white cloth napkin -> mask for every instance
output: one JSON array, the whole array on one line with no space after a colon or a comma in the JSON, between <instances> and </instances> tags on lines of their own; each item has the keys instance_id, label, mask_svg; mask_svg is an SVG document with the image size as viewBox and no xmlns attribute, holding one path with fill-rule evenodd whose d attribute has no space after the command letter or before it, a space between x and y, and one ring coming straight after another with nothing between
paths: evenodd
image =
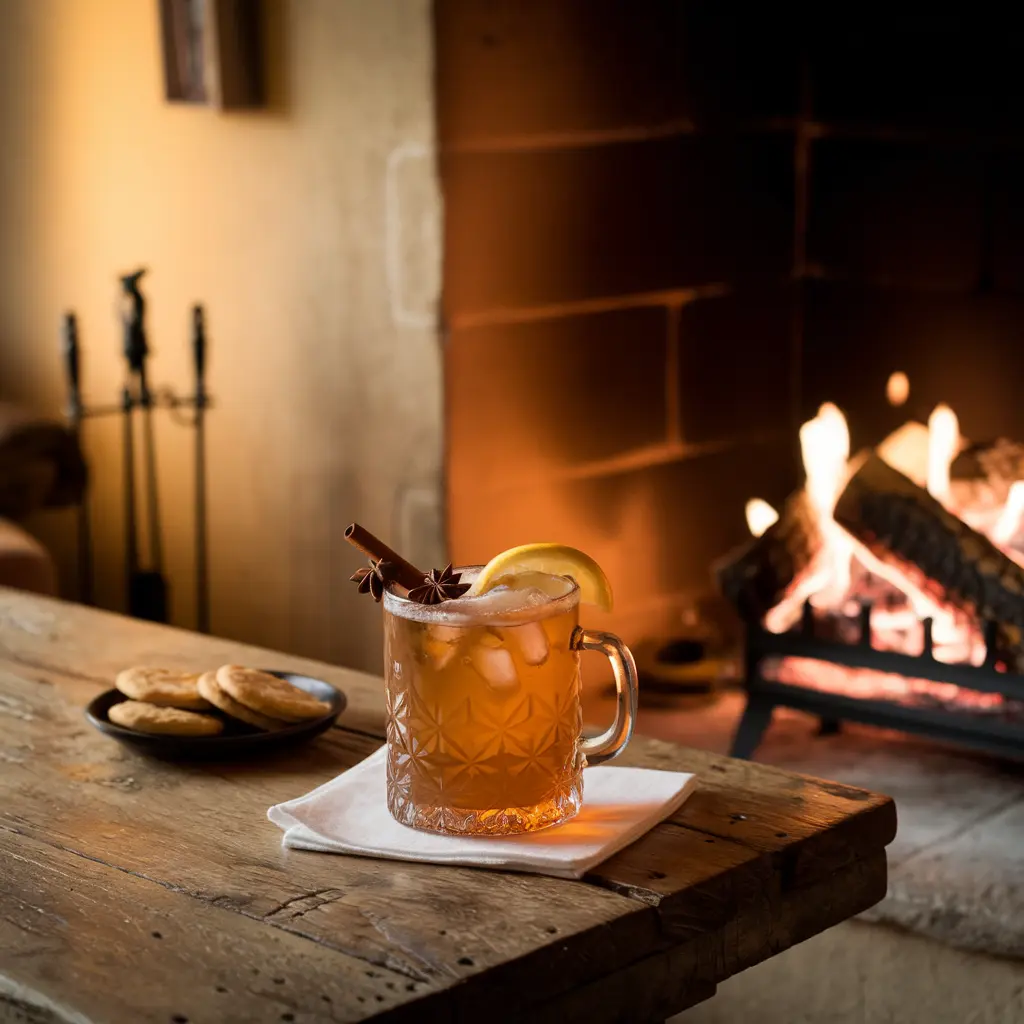
<instances>
[{"instance_id":1,"label":"white cloth napkin","mask_svg":"<svg viewBox=\"0 0 1024 1024\"><path fill-rule=\"evenodd\" d=\"M285 831L283 845L288 848L526 872L575 879L634 841L678 808L693 790L697 778L691 774L625 767L596 767L584 769L584 803L575 819L535 833L504 838L484 837L465 838L422 832L394 821L386 806L386 747L381 747L359 764L302 797L270 807L267 817Z\"/></svg>"}]
</instances>

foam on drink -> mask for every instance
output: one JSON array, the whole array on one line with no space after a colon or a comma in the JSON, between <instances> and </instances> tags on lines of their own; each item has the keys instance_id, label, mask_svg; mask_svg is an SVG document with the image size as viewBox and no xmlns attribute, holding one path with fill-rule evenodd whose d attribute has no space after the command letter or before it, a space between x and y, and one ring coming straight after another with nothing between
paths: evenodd
<instances>
[{"instance_id":1,"label":"foam on drink","mask_svg":"<svg viewBox=\"0 0 1024 1024\"><path fill-rule=\"evenodd\" d=\"M485 594L444 601L434 605L419 604L386 592L384 597L385 607L393 613L414 621L444 624L452 626L472 624L485 617L495 625L515 625L560 613L574 603L575 582L569 578L534 572L500 578ZM462 571L462 582L472 583L482 568L477 566ZM544 615L537 615L542 608Z\"/></svg>"}]
</instances>

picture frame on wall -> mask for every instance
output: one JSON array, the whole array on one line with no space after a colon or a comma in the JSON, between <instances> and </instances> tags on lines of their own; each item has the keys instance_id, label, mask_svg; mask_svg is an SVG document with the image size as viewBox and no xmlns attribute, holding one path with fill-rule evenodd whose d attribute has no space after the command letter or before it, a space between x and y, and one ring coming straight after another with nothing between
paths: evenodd
<instances>
[{"instance_id":1,"label":"picture frame on wall","mask_svg":"<svg viewBox=\"0 0 1024 1024\"><path fill-rule=\"evenodd\" d=\"M168 102L210 106L226 110L262 107L264 103L261 33L262 0L158 0L165 97Z\"/></svg>"}]
</instances>

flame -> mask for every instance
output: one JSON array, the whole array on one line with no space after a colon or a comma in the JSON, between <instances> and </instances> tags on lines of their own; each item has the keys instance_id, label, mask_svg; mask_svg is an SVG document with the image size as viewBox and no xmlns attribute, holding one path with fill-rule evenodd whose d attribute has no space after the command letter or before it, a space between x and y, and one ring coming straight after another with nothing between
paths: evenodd
<instances>
[{"instance_id":1,"label":"flame","mask_svg":"<svg viewBox=\"0 0 1024 1024\"><path fill-rule=\"evenodd\" d=\"M950 466L959 449L960 443L959 423L956 415L950 407L941 403L933 411L928 420L929 436L927 482L927 490L935 499L948 507L950 503Z\"/></svg>"},{"instance_id":2,"label":"flame","mask_svg":"<svg viewBox=\"0 0 1024 1024\"><path fill-rule=\"evenodd\" d=\"M991 539L999 547L1007 547L1015 536L1021 524L1021 519L1024 514L1024 481L1016 481L1011 486L1008 493L1007 501L991 531Z\"/></svg>"},{"instance_id":3,"label":"flame","mask_svg":"<svg viewBox=\"0 0 1024 1024\"><path fill-rule=\"evenodd\" d=\"M932 656L941 661L980 664L986 652L982 636L972 617L942 603L915 570L904 571L877 558L835 522L834 508L849 475L850 437L846 419L836 406L827 402L800 430L801 452L806 475L805 494L822 536L822 544L812 562L765 617L764 626L775 633L791 629L799 620L804 602L809 600L816 609L839 617L836 621L855 620L862 600L873 601L872 642L880 648L916 653L921 650L923 617L932 619ZM876 451L947 507L952 503L951 464L963 443L956 414L946 404L934 408L927 426L909 421L877 447ZM1024 524L1024 482L1013 482L1003 509L993 510L983 503L976 508L965 492L959 492L958 502L966 507L952 510L1005 550L1006 554L1024 566L1024 554L1010 546ZM779 517L775 510L758 498L749 500L746 510L748 527L758 537ZM887 394L893 406L904 403L910 388L905 373L891 376ZM956 686L948 686L949 694L959 692Z\"/></svg>"},{"instance_id":4,"label":"flame","mask_svg":"<svg viewBox=\"0 0 1024 1024\"><path fill-rule=\"evenodd\" d=\"M910 387L907 375L901 371L896 371L889 376L886 387L886 396L889 403L892 407L901 407L908 401Z\"/></svg>"},{"instance_id":5,"label":"flame","mask_svg":"<svg viewBox=\"0 0 1024 1024\"><path fill-rule=\"evenodd\" d=\"M833 515L835 505L847 480L850 449L849 429L844 414L833 403L824 403L819 409L818 416L803 427L800 433L803 460L807 477L806 484L808 497L816 509L825 539L821 570L828 574L828 582L815 597L817 601L830 604L840 601L849 589L853 549L851 538L834 522Z\"/></svg>"},{"instance_id":6,"label":"flame","mask_svg":"<svg viewBox=\"0 0 1024 1024\"><path fill-rule=\"evenodd\" d=\"M845 483L850 449L850 439L846 419L840 410L832 403L824 403L820 408L817 416L803 425L799 432L803 464L806 476L806 490L811 501L821 516L830 519L837 500Z\"/></svg>"},{"instance_id":7,"label":"flame","mask_svg":"<svg viewBox=\"0 0 1024 1024\"><path fill-rule=\"evenodd\" d=\"M779 519L779 514L769 503L759 498L752 498L746 503L745 512L747 524L751 534L755 537L759 537Z\"/></svg>"},{"instance_id":8,"label":"flame","mask_svg":"<svg viewBox=\"0 0 1024 1024\"><path fill-rule=\"evenodd\" d=\"M770 631L781 632L791 627L798 617L803 602L810 598L817 605L828 607L840 602L849 589L852 540L833 520L834 507L847 480L850 443L848 426L844 414L833 403L823 403L815 417L802 425L799 434L806 478L805 489L823 537L822 549L809 572L765 618L765 625Z\"/></svg>"}]
</instances>

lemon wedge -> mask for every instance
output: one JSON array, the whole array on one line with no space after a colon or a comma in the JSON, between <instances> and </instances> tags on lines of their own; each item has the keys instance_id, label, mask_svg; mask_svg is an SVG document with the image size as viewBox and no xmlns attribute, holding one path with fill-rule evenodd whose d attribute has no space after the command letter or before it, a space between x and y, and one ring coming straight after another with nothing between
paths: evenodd
<instances>
[{"instance_id":1,"label":"lemon wedge","mask_svg":"<svg viewBox=\"0 0 1024 1024\"><path fill-rule=\"evenodd\" d=\"M613 600L612 590L608 578L595 560L581 550L559 543L532 543L508 549L491 559L476 578L467 596L475 596L486 593L501 577L534 571L553 575L574 577L580 589L581 601L607 611L612 610Z\"/></svg>"}]
</instances>

